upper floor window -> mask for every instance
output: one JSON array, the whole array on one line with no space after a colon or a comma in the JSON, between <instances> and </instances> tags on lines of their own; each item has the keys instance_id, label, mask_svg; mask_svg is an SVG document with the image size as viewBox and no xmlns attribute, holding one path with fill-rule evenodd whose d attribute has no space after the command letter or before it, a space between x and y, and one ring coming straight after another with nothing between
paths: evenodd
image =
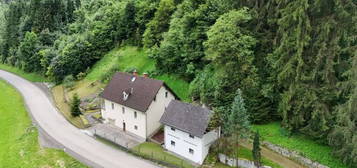
<instances>
[{"instance_id":1,"label":"upper floor window","mask_svg":"<svg viewBox=\"0 0 357 168\"><path fill-rule=\"evenodd\" d=\"M189 137L193 139L195 137L193 135L189 134Z\"/></svg>"},{"instance_id":2,"label":"upper floor window","mask_svg":"<svg viewBox=\"0 0 357 168\"><path fill-rule=\"evenodd\" d=\"M153 100L156 101L156 95Z\"/></svg>"},{"instance_id":3,"label":"upper floor window","mask_svg":"<svg viewBox=\"0 0 357 168\"><path fill-rule=\"evenodd\" d=\"M135 124L134 129L137 130L138 128L137 124L136 126Z\"/></svg>"},{"instance_id":4,"label":"upper floor window","mask_svg":"<svg viewBox=\"0 0 357 168\"><path fill-rule=\"evenodd\" d=\"M169 97L168 96L168 92L166 90L165 94L165 98Z\"/></svg>"},{"instance_id":5,"label":"upper floor window","mask_svg":"<svg viewBox=\"0 0 357 168\"><path fill-rule=\"evenodd\" d=\"M174 131L175 131L175 128L171 127L171 130Z\"/></svg>"},{"instance_id":6,"label":"upper floor window","mask_svg":"<svg viewBox=\"0 0 357 168\"><path fill-rule=\"evenodd\" d=\"M138 112L134 111L134 118L137 118L137 113Z\"/></svg>"},{"instance_id":7,"label":"upper floor window","mask_svg":"<svg viewBox=\"0 0 357 168\"><path fill-rule=\"evenodd\" d=\"M194 150L190 148L189 147L189 152L190 154L194 154Z\"/></svg>"},{"instance_id":8,"label":"upper floor window","mask_svg":"<svg viewBox=\"0 0 357 168\"><path fill-rule=\"evenodd\" d=\"M112 103L112 109L114 109L114 103Z\"/></svg>"},{"instance_id":9,"label":"upper floor window","mask_svg":"<svg viewBox=\"0 0 357 168\"><path fill-rule=\"evenodd\" d=\"M125 108L123 106L122 108L122 112L124 115L125 111Z\"/></svg>"}]
</instances>

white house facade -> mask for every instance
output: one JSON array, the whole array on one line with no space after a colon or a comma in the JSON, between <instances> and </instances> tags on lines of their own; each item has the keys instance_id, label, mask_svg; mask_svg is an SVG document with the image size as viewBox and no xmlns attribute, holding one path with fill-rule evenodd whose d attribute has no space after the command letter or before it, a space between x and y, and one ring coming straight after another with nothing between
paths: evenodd
<instances>
[{"instance_id":1,"label":"white house facade","mask_svg":"<svg viewBox=\"0 0 357 168\"><path fill-rule=\"evenodd\" d=\"M145 140L159 129L161 125L159 121L170 101L175 99L175 96L163 82L146 77L142 77L125 73L117 73L102 93L103 102L101 111L102 117L105 123L111 124L126 132L133 134Z\"/></svg>"},{"instance_id":2,"label":"white house facade","mask_svg":"<svg viewBox=\"0 0 357 168\"><path fill-rule=\"evenodd\" d=\"M209 132L205 134L202 138L191 135L188 133L180 130L173 127L167 126L166 125L164 129L165 133L165 148L170 151L179 155L196 163L202 164L209 151L209 149L212 143L213 143L218 139L219 135L219 129L216 129Z\"/></svg>"},{"instance_id":3,"label":"white house facade","mask_svg":"<svg viewBox=\"0 0 357 168\"><path fill-rule=\"evenodd\" d=\"M209 110L205 109L201 107L195 106L177 101L172 101L169 105L160 121L164 124L164 146L167 150L187 159L199 164L202 164L209 151L210 146L219 138L220 134L220 129L207 130L210 114Z\"/></svg>"}]
</instances>

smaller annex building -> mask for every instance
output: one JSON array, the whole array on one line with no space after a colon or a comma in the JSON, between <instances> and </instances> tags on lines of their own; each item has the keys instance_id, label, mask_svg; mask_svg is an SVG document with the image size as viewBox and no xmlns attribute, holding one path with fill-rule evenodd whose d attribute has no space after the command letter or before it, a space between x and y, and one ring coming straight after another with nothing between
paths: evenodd
<instances>
[{"instance_id":1,"label":"smaller annex building","mask_svg":"<svg viewBox=\"0 0 357 168\"><path fill-rule=\"evenodd\" d=\"M220 137L220 127L212 130L208 130L208 125L210 120L211 112L209 109L187 103L184 103L176 100L172 100L169 104L160 120L160 121L164 126L165 142L164 147L169 151L179 155L198 164L202 164L209 151L210 146Z\"/></svg>"},{"instance_id":2,"label":"smaller annex building","mask_svg":"<svg viewBox=\"0 0 357 168\"><path fill-rule=\"evenodd\" d=\"M135 71L133 74L118 72L113 77L102 93L101 96L103 99L101 112L104 122L115 126L125 132L141 138L145 140L157 131L161 126L159 121L170 101L176 99L175 94L166 85L163 81L157 80L150 78L146 75L140 77Z\"/></svg>"}]
</instances>

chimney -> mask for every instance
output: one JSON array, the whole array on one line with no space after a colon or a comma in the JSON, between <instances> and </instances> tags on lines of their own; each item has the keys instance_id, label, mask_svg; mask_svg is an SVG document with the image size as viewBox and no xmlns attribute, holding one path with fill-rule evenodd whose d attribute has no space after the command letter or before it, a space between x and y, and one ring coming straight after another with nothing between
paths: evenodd
<instances>
[{"instance_id":1,"label":"chimney","mask_svg":"<svg viewBox=\"0 0 357 168\"><path fill-rule=\"evenodd\" d=\"M136 69L134 69L133 74L134 76L138 76L138 73Z\"/></svg>"},{"instance_id":2,"label":"chimney","mask_svg":"<svg viewBox=\"0 0 357 168\"><path fill-rule=\"evenodd\" d=\"M145 72L144 74L143 72L143 77L147 78L148 76L149 78L149 74Z\"/></svg>"}]
</instances>

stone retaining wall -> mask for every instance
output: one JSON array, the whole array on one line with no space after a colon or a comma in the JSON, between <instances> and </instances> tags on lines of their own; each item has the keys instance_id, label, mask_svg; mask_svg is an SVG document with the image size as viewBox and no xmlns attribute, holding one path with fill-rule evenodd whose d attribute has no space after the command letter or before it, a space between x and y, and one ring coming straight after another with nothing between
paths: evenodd
<instances>
[{"instance_id":1,"label":"stone retaining wall","mask_svg":"<svg viewBox=\"0 0 357 168\"><path fill-rule=\"evenodd\" d=\"M220 162L221 162L232 167L237 167L237 160L233 158L227 157L227 156L223 154L219 154L218 157ZM244 159L240 159L239 157L238 161L238 165L239 167L248 168L257 168L254 164L254 162L249 160ZM270 168L272 167L266 166L261 166L261 168Z\"/></svg>"},{"instance_id":2,"label":"stone retaining wall","mask_svg":"<svg viewBox=\"0 0 357 168\"><path fill-rule=\"evenodd\" d=\"M274 151L280 154L285 157L287 157L293 160L294 160L304 166L310 168L328 168L330 167L321 164L315 161L313 161L300 155L299 153L295 151L291 151L289 150L274 144L264 141L262 144L266 147L273 151Z\"/></svg>"}]
</instances>

